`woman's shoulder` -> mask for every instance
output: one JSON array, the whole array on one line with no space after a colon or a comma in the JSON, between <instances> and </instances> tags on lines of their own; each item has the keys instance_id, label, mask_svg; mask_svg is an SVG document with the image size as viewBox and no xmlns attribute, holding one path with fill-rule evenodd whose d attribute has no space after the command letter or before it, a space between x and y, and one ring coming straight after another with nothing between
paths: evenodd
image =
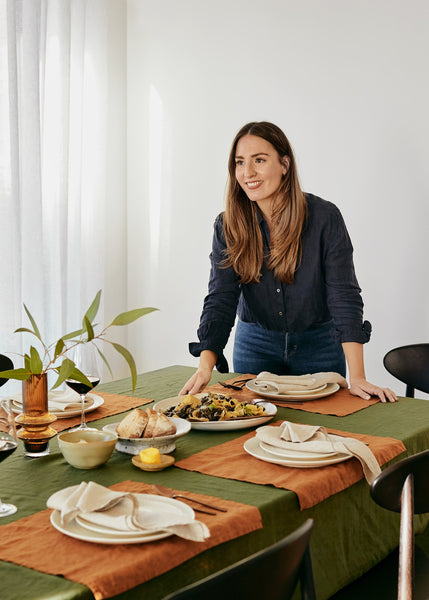
<instances>
[{"instance_id":1,"label":"woman's shoulder","mask_svg":"<svg viewBox=\"0 0 429 600\"><path fill-rule=\"evenodd\" d=\"M335 221L342 220L342 216L338 207L333 203L310 193L305 193L305 197L307 201L309 218L309 221L315 221L319 223L326 221Z\"/></svg>"},{"instance_id":2,"label":"woman's shoulder","mask_svg":"<svg viewBox=\"0 0 429 600\"><path fill-rule=\"evenodd\" d=\"M333 203L329 201L310 193L305 193L305 198L306 198L309 210L319 213L323 214L323 213L327 214L338 213L339 211L338 207Z\"/></svg>"},{"instance_id":3,"label":"woman's shoulder","mask_svg":"<svg viewBox=\"0 0 429 600\"><path fill-rule=\"evenodd\" d=\"M225 245L226 241L225 242L224 223L224 212L220 212L216 217L214 222L213 229L214 240L223 245Z\"/></svg>"},{"instance_id":4,"label":"woman's shoulder","mask_svg":"<svg viewBox=\"0 0 429 600\"><path fill-rule=\"evenodd\" d=\"M217 215L214 222L214 226L216 227L220 225L223 226L224 218L224 211Z\"/></svg>"}]
</instances>

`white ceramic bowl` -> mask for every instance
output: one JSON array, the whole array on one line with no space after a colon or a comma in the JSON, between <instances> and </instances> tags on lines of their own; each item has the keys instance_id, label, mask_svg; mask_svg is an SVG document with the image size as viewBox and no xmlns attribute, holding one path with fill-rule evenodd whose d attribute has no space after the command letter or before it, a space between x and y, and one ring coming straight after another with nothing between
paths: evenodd
<instances>
[{"instance_id":1,"label":"white ceramic bowl","mask_svg":"<svg viewBox=\"0 0 429 600\"><path fill-rule=\"evenodd\" d=\"M134 455L138 455L140 451L149 447L153 447L157 448L161 454L167 454L174 451L176 447L175 442L176 440L189 432L191 428L190 422L180 418L172 417L168 417L171 422L176 426L176 433L171 435L155 437L156 438L126 438L118 436L116 447L118 451ZM104 426L102 431L110 432L116 434L116 428L119 422L115 422Z\"/></svg>"},{"instance_id":2,"label":"white ceramic bowl","mask_svg":"<svg viewBox=\"0 0 429 600\"><path fill-rule=\"evenodd\" d=\"M64 432L58 435L58 441L60 449L67 462L76 468L81 469L92 469L104 464L108 461L115 447L118 437L115 433L103 431L94 431L76 431Z\"/></svg>"}]
</instances>

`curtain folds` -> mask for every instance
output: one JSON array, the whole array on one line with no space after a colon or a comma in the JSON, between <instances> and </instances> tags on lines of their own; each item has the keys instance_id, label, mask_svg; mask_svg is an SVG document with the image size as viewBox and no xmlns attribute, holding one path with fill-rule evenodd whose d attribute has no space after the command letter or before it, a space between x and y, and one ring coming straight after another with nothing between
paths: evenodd
<instances>
[{"instance_id":1,"label":"curtain folds","mask_svg":"<svg viewBox=\"0 0 429 600\"><path fill-rule=\"evenodd\" d=\"M0 280L0 352L21 352L28 349L28 340L13 332L17 327L29 325L22 307L24 302L38 323L44 337L49 341L80 326L81 318L99 288L104 292L100 320L127 309L126 198L126 3L110 0L0 0L0 217L1 221L0 254L2 261Z\"/></svg>"}]
</instances>

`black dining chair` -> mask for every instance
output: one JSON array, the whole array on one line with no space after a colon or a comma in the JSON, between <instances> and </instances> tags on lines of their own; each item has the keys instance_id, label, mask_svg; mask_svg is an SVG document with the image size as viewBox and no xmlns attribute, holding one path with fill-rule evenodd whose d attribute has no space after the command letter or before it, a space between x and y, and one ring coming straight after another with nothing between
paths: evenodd
<instances>
[{"instance_id":1,"label":"black dining chair","mask_svg":"<svg viewBox=\"0 0 429 600\"><path fill-rule=\"evenodd\" d=\"M371 497L382 507L401 514L398 551L391 554L369 572L333 596L329 600L355 600L363 598L367 600L429 600L429 556L418 546L414 542L413 515L429 513L429 449L412 456L405 458L383 470L373 481L370 488Z\"/></svg>"},{"instance_id":2,"label":"black dining chair","mask_svg":"<svg viewBox=\"0 0 429 600\"><path fill-rule=\"evenodd\" d=\"M0 354L0 372L13 369L13 363L11 359L6 356L2 354ZM9 379L4 378L0 378L0 387L5 384L8 380Z\"/></svg>"},{"instance_id":3,"label":"black dining chair","mask_svg":"<svg viewBox=\"0 0 429 600\"><path fill-rule=\"evenodd\" d=\"M302 600L316 600L309 547L313 523L313 519L309 519L291 534L269 547L194 584L188 586L165 597L164 600L238 600L242 599L251 600L286 600L291 599L299 580Z\"/></svg>"},{"instance_id":4,"label":"black dining chair","mask_svg":"<svg viewBox=\"0 0 429 600\"><path fill-rule=\"evenodd\" d=\"M414 397L414 390L416 389L429 394L429 343L419 343L398 347L391 350L384 356L383 362L387 371L402 382L406 384L406 397Z\"/></svg>"}]
</instances>

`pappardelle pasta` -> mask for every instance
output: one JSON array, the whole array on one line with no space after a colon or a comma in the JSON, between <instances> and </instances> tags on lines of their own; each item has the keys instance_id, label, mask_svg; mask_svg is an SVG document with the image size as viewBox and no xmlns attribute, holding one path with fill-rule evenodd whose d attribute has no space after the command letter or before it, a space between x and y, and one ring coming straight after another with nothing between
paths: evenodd
<instances>
[{"instance_id":1,"label":"pappardelle pasta","mask_svg":"<svg viewBox=\"0 0 429 600\"><path fill-rule=\"evenodd\" d=\"M166 415L172 417L176 416L181 418L202 421L218 421L242 418L249 418L264 415L265 410L263 406L247 402L241 402L227 395L210 392L200 398L188 394L182 398L179 404L164 411Z\"/></svg>"}]
</instances>

